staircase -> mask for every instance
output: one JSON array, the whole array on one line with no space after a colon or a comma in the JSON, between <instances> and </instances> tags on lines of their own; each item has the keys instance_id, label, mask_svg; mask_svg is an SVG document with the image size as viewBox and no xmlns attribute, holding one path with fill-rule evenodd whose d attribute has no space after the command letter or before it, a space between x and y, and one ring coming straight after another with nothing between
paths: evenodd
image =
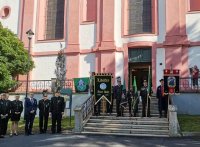
<instances>
[{"instance_id":1,"label":"staircase","mask_svg":"<svg viewBox=\"0 0 200 147\"><path fill-rule=\"evenodd\" d=\"M113 109L113 113L111 114L102 114L101 112L101 116L92 116L88 121L83 128L83 132L81 133L88 134L104 134L115 135L136 136L143 136L164 137L168 137L169 135L169 126L168 119L166 118L159 118L157 99L154 97L152 97L151 102L151 117L141 117L142 115L142 105L140 101L139 106L139 112L137 117L129 117L128 106L126 108L124 112L124 117L116 117L116 108L115 103L114 101Z\"/></svg>"}]
</instances>

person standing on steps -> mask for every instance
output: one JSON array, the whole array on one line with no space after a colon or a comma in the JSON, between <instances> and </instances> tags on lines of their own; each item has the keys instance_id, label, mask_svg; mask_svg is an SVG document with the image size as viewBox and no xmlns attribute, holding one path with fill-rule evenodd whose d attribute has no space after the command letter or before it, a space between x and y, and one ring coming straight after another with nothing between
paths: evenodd
<instances>
[{"instance_id":1,"label":"person standing on steps","mask_svg":"<svg viewBox=\"0 0 200 147\"><path fill-rule=\"evenodd\" d=\"M147 82L145 79L143 82L143 86L141 87L140 94L142 101L142 117L150 117L150 99L151 101L150 96L152 92L152 91L148 93L148 87Z\"/></svg>"},{"instance_id":2,"label":"person standing on steps","mask_svg":"<svg viewBox=\"0 0 200 147\"><path fill-rule=\"evenodd\" d=\"M117 77L117 84L118 85L114 86L114 97L116 100L116 107L117 117L122 115L122 112L120 112L120 106L122 99L123 96L125 96L125 92L123 90L123 85L121 85L121 78L119 77Z\"/></svg>"},{"instance_id":3,"label":"person standing on steps","mask_svg":"<svg viewBox=\"0 0 200 147\"><path fill-rule=\"evenodd\" d=\"M160 119L162 116L162 112L164 109L164 117L167 117L168 103L168 95L165 95L164 92L164 80L162 79L160 80L161 86L160 84L157 88L156 96L158 99L158 103L159 117Z\"/></svg>"},{"instance_id":4,"label":"person standing on steps","mask_svg":"<svg viewBox=\"0 0 200 147\"><path fill-rule=\"evenodd\" d=\"M39 111L39 122L40 134L46 133L48 124L48 121L50 109L50 100L48 99L47 90L43 90L43 99L40 100L38 105Z\"/></svg>"}]
</instances>

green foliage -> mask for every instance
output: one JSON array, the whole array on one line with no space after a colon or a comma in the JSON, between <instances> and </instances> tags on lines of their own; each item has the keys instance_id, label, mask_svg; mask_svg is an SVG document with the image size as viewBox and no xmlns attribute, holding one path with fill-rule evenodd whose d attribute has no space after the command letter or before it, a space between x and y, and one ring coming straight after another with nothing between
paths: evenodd
<instances>
[{"instance_id":1,"label":"green foliage","mask_svg":"<svg viewBox=\"0 0 200 147\"><path fill-rule=\"evenodd\" d=\"M7 91L8 89L13 87L16 82L14 79L17 75L22 74L22 75L27 73L34 68L34 64L31 58L30 61L28 57L28 52L24 47L24 45L22 41L20 41L16 35L8 29L3 27L0 22L0 92L3 91Z\"/></svg>"},{"instance_id":2,"label":"green foliage","mask_svg":"<svg viewBox=\"0 0 200 147\"><path fill-rule=\"evenodd\" d=\"M198 115L178 115L178 119L180 126L182 132L200 132L200 116Z\"/></svg>"}]
</instances>

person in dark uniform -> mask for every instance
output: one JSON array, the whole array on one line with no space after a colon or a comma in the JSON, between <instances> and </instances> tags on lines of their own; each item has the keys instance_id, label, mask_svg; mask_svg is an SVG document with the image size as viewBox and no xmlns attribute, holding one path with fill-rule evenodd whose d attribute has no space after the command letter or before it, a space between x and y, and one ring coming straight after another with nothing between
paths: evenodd
<instances>
[{"instance_id":1,"label":"person in dark uniform","mask_svg":"<svg viewBox=\"0 0 200 147\"><path fill-rule=\"evenodd\" d=\"M1 97L0 106L0 111L1 121L0 119L1 123L0 130L0 135L2 139L6 134L7 130L8 122L10 115L10 100L9 102L8 97L6 93L3 93Z\"/></svg>"},{"instance_id":2,"label":"person in dark uniform","mask_svg":"<svg viewBox=\"0 0 200 147\"><path fill-rule=\"evenodd\" d=\"M12 120L11 129L10 136L16 135L17 137L18 133L18 123L20 119L22 111L23 111L23 102L18 99L20 98L19 94L16 94L15 99L15 100L11 102L11 122Z\"/></svg>"},{"instance_id":3,"label":"person in dark uniform","mask_svg":"<svg viewBox=\"0 0 200 147\"><path fill-rule=\"evenodd\" d=\"M168 101L168 95L165 95L164 92L164 81L162 78L160 81L161 85L158 86L157 89L156 95L158 99L158 104L159 116L161 119L162 115L162 111L164 110L164 117L167 117Z\"/></svg>"},{"instance_id":4,"label":"person in dark uniform","mask_svg":"<svg viewBox=\"0 0 200 147\"><path fill-rule=\"evenodd\" d=\"M45 133L46 133L48 124L48 121L50 109L50 100L48 100L47 90L43 90L43 99L40 100L38 105L39 111L39 122L40 134Z\"/></svg>"},{"instance_id":5,"label":"person in dark uniform","mask_svg":"<svg viewBox=\"0 0 200 147\"><path fill-rule=\"evenodd\" d=\"M148 91L148 87L147 82L148 81L144 80L143 85L141 88L140 94L142 101L142 117L150 117L150 99L151 101L150 96L152 92L152 89L149 93ZM147 110L147 115L146 113Z\"/></svg>"},{"instance_id":6,"label":"person in dark uniform","mask_svg":"<svg viewBox=\"0 0 200 147\"><path fill-rule=\"evenodd\" d=\"M37 101L34 97L34 95L35 94L31 93L30 92L29 97L25 98L24 106L25 108L25 118L26 116L25 123L25 135L33 135L32 130L33 124L37 109Z\"/></svg>"},{"instance_id":7,"label":"person in dark uniform","mask_svg":"<svg viewBox=\"0 0 200 147\"><path fill-rule=\"evenodd\" d=\"M127 96L129 108L129 116L133 116L136 117L136 115L138 112L138 106L139 102L138 93L134 93L133 89L131 87L130 89L127 93ZM132 113L133 111L133 115Z\"/></svg>"},{"instance_id":8,"label":"person in dark uniform","mask_svg":"<svg viewBox=\"0 0 200 147\"><path fill-rule=\"evenodd\" d=\"M122 97L124 93L123 89L123 85L121 85L121 78L119 77L117 77L117 84L118 85L114 86L114 97L116 100L116 107L117 117L122 115L122 113L120 111L120 106L122 99Z\"/></svg>"},{"instance_id":9,"label":"person in dark uniform","mask_svg":"<svg viewBox=\"0 0 200 147\"><path fill-rule=\"evenodd\" d=\"M52 118L52 129L51 127L52 134L57 133L55 132L60 133L61 133L61 120L64 113L65 105L64 98L60 96L60 91L58 88L55 94L56 95L51 98L50 110ZM57 132L56 129L56 124L57 126Z\"/></svg>"}]
</instances>

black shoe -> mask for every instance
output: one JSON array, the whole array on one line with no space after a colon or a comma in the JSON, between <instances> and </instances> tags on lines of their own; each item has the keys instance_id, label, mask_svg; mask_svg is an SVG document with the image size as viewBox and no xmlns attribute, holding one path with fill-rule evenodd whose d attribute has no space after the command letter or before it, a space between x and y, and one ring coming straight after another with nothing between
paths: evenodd
<instances>
[{"instance_id":1,"label":"black shoe","mask_svg":"<svg viewBox=\"0 0 200 147\"><path fill-rule=\"evenodd\" d=\"M2 134L0 137L1 138L5 138Z\"/></svg>"},{"instance_id":2,"label":"black shoe","mask_svg":"<svg viewBox=\"0 0 200 147\"><path fill-rule=\"evenodd\" d=\"M29 135L33 135L35 134L31 132L30 134L29 132Z\"/></svg>"},{"instance_id":3,"label":"black shoe","mask_svg":"<svg viewBox=\"0 0 200 147\"><path fill-rule=\"evenodd\" d=\"M18 133L14 133L15 136L18 136Z\"/></svg>"}]
</instances>

